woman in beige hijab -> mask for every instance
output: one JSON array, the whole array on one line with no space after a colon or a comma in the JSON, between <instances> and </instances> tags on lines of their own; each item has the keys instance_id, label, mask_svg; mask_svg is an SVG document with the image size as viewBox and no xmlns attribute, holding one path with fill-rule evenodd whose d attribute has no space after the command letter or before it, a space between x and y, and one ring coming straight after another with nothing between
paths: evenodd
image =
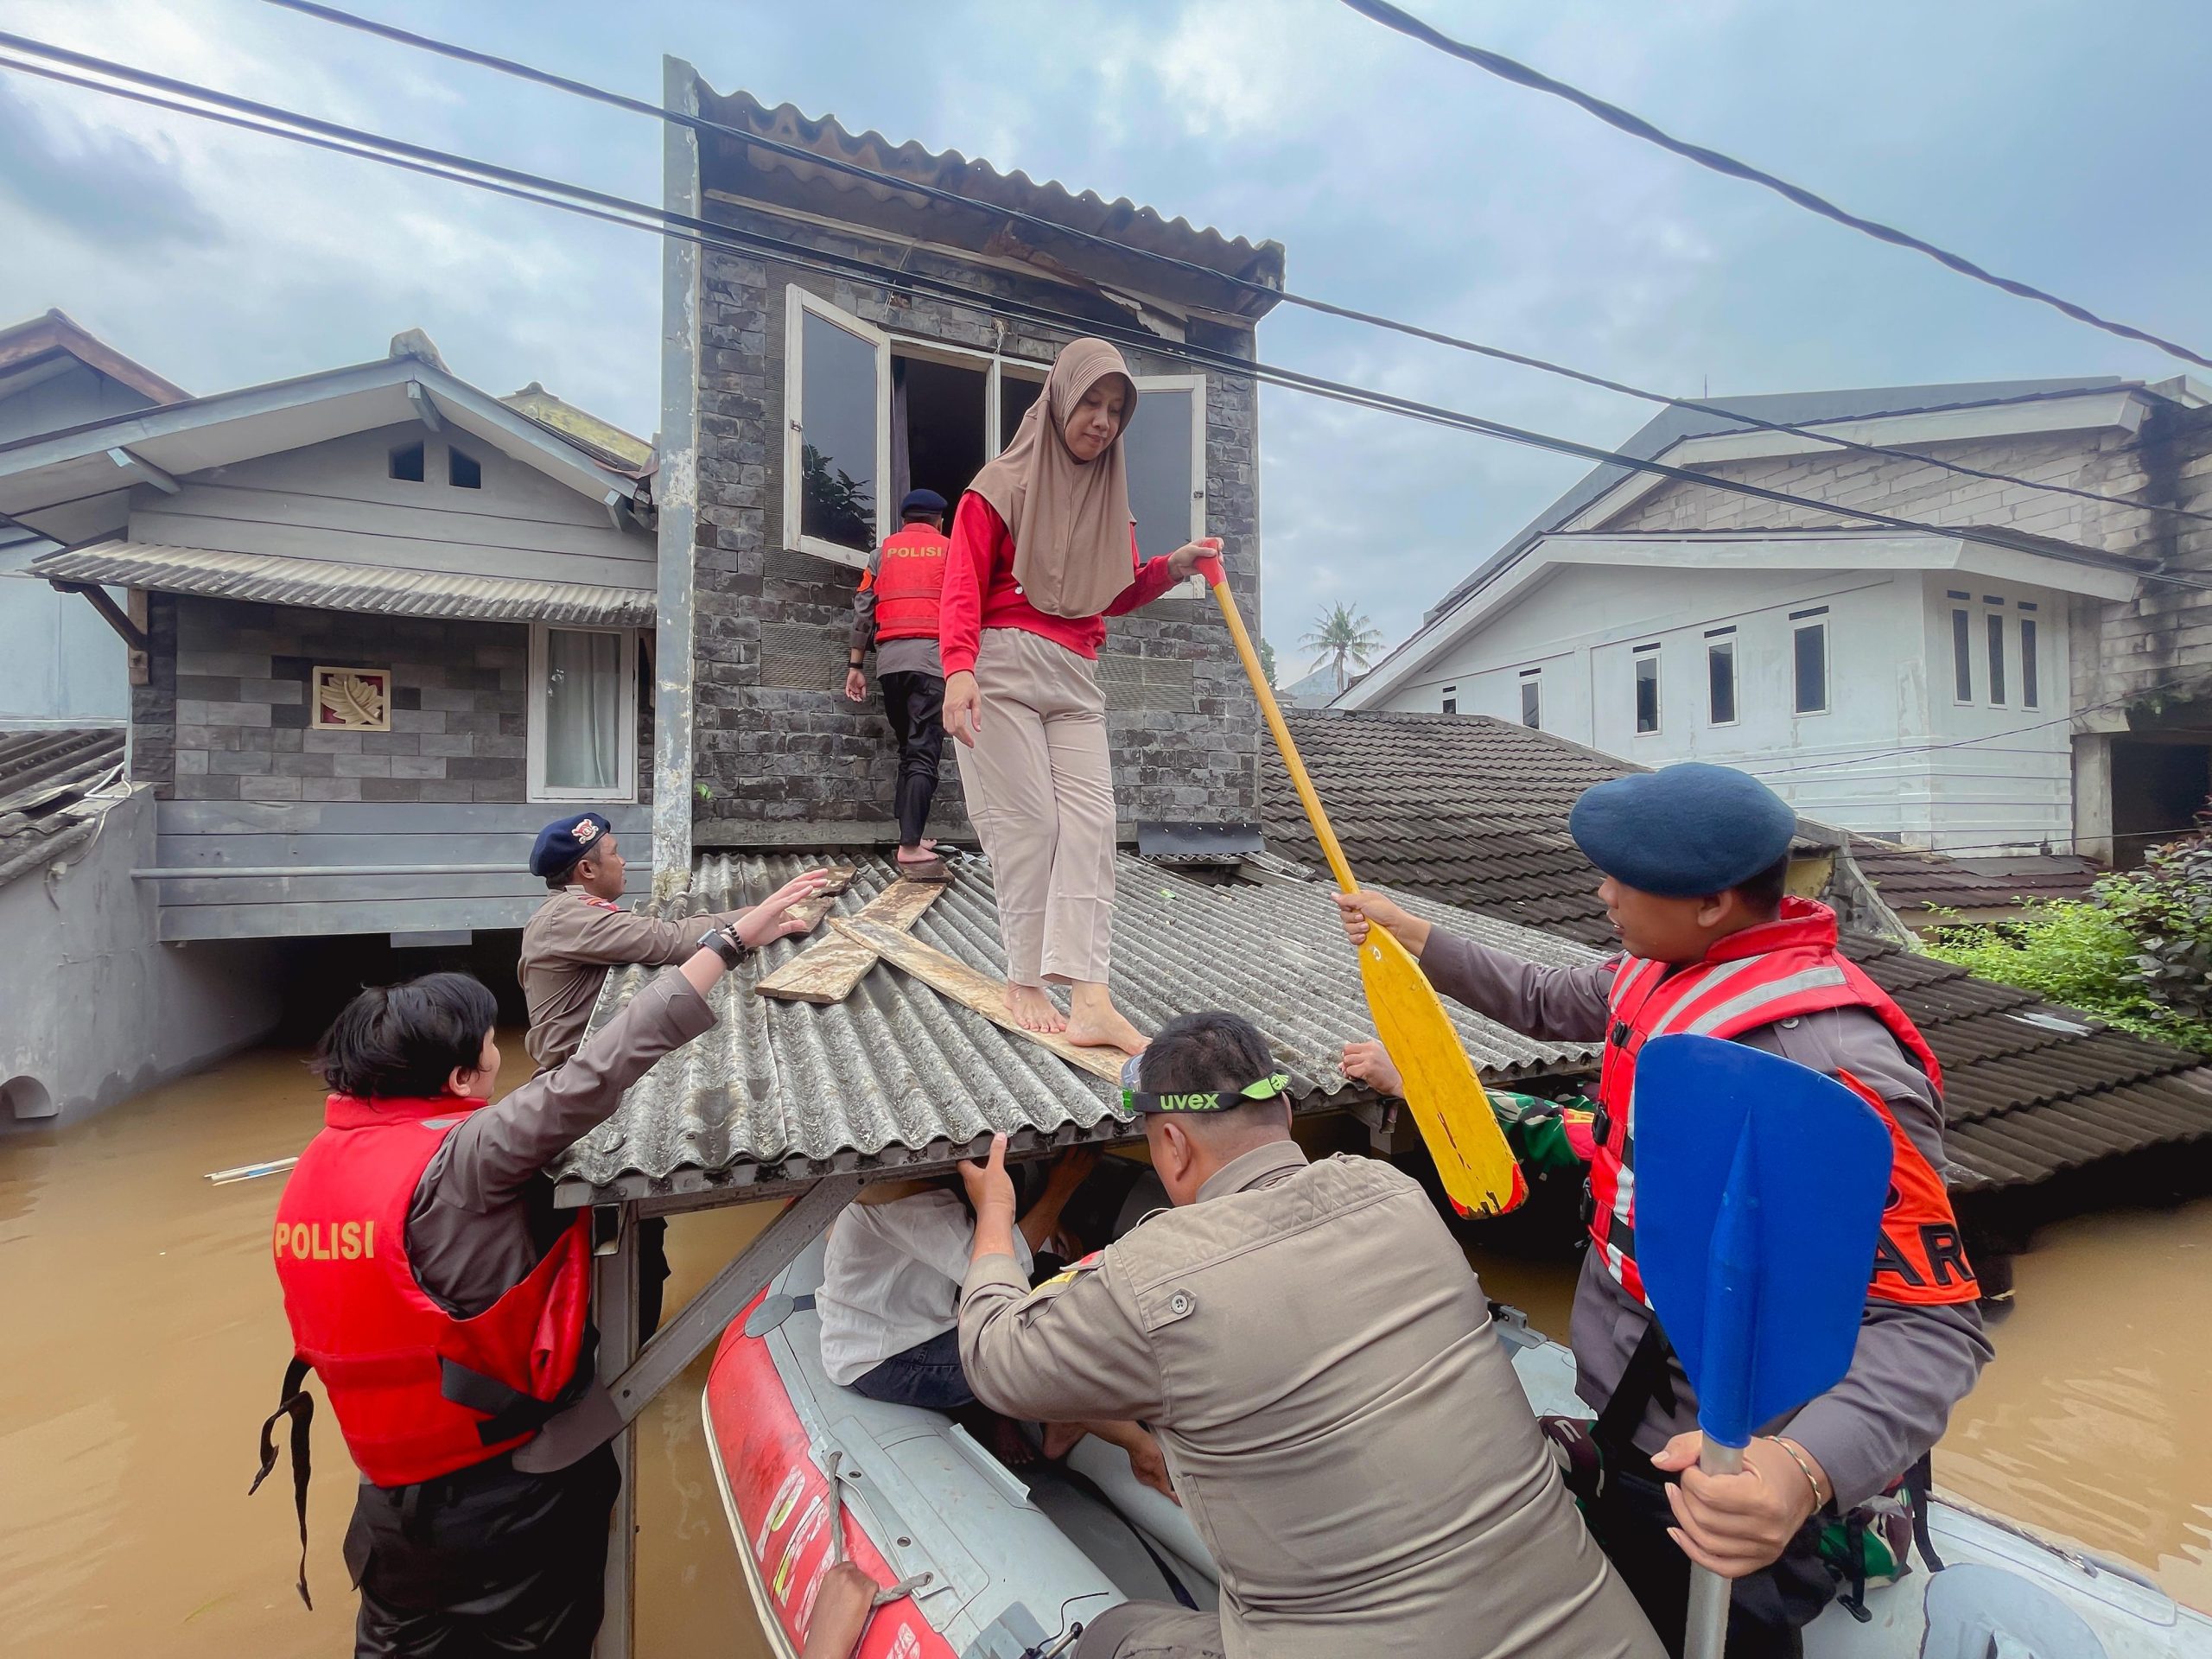
<instances>
[{"instance_id":1,"label":"woman in beige hijab","mask_svg":"<svg viewBox=\"0 0 2212 1659\"><path fill-rule=\"evenodd\" d=\"M1064 1033L1075 1043L1139 1052L1147 1039L1115 1007L1108 988L1115 863L1115 800L1096 658L1109 616L1130 613L1167 592L1220 543L1212 537L1141 563L1137 556L1121 438L1135 410L1136 388L1118 351L1098 339L1078 339L1064 348L1012 442L979 473L957 506L941 605L945 726L970 752L960 766L970 814L990 858L1006 957L1007 1011L1026 1029ZM1046 985L1069 985L1071 1009L1063 1015Z\"/></svg>"}]
</instances>

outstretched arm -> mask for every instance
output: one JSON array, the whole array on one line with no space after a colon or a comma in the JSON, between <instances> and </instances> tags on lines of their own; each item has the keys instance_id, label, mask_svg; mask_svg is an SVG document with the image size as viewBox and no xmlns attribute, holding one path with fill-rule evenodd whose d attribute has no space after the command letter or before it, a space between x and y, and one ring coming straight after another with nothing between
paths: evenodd
<instances>
[{"instance_id":1,"label":"outstretched arm","mask_svg":"<svg viewBox=\"0 0 2212 1659\"><path fill-rule=\"evenodd\" d=\"M1548 967L1446 933L1409 912L1382 893L1364 892L1333 894L1348 936L1356 946L1364 942L1370 925L1382 926L1413 954L1437 991L1523 1034L1550 1040L1594 1041L1605 1036L1612 968L1605 962L1568 967Z\"/></svg>"}]
</instances>

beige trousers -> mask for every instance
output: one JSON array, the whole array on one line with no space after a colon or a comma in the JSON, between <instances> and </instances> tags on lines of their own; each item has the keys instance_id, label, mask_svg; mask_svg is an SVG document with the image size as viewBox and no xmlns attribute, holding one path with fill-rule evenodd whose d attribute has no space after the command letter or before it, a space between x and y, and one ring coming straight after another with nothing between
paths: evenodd
<instances>
[{"instance_id":1,"label":"beige trousers","mask_svg":"<svg viewBox=\"0 0 2212 1659\"><path fill-rule=\"evenodd\" d=\"M990 861L1009 980L1033 985L1052 980L1103 982L1108 979L1115 881L1115 798L1096 664L1025 629L992 628L982 632L976 669L981 702L981 731L960 766L969 810Z\"/></svg>"}]
</instances>

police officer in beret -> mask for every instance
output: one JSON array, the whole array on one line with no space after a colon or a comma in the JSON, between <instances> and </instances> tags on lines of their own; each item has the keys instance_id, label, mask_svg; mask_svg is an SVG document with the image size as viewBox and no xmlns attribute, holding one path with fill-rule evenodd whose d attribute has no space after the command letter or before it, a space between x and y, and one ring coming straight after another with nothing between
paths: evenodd
<instances>
[{"instance_id":1,"label":"police officer in beret","mask_svg":"<svg viewBox=\"0 0 2212 1659\"><path fill-rule=\"evenodd\" d=\"M1941 1065L1908 1016L1839 949L1835 913L1785 890L1796 815L1767 786L1739 770L1690 762L1596 785L1572 809L1569 833L1602 877L1598 892L1621 942L1618 954L1589 966L1546 967L1438 931L1377 893L1337 896L1355 945L1377 924L1408 947L1439 991L1537 1039L1605 1044L1586 1217L1591 1239L1571 1317L1580 1395L1599 1414L1589 1428L1604 1484L1583 1494L1587 1521L1671 1649L1681 1642L1692 1560L1735 1580L1727 1647L1730 1656L1800 1654L1799 1631L1837 1592L1818 1548L1821 1530L1901 1479L1924 1496L1928 1453L1991 1353L1945 1188ZM1863 1098L1891 1131L1893 1179L1853 1363L1843 1382L1751 1442L1740 1475L1700 1471L1694 1395L1644 1300L1636 1260L1633 1085L1637 1055L1648 1038L1678 1031L1740 1041L1833 1076ZM1348 1046L1344 1070L1394 1095L1400 1080L1377 1044Z\"/></svg>"},{"instance_id":2,"label":"police officer in beret","mask_svg":"<svg viewBox=\"0 0 2212 1659\"><path fill-rule=\"evenodd\" d=\"M978 1398L1010 1416L1047 1422L1135 1419L1156 1433L1178 1497L1221 1569L1218 1613L1140 1599L1097 1613L1074 1649L1077 1659L1216 1659L1225 1651L1296 1659L1385 1654L1658 1659L1657 1639L1579 1520L1491 1323L1481 1286L1418 1184L1378 1159L1334 1157L1312 1163L1292 1137L1287 1083L1260 1032L1234 1014L1211 1011L1171 1021L1125 1071L1125 1104L1142 1116L1154 1166L1174 1205L1033 1292L1013 1253L1015 1199L998 1135L987 1164L962 1166L977 1220L959 1322L962 1363Z\"/></svg>"},{"instance_id":3,"label":"police officer in beret","mask_svg":"<svg viewBox=\"0 0 2212 1659\"><path fill-rule=\"evenodd\" d=\"M530 873L544 880L551 893L524 928L518 973L531 1019L524 1047L542 1071L563 1065L580 1046L610 968L620 965L664 966L685 961L704 927L728 928L746 948L755 950L775 938L805 931L812 925L786 914L793 905L820 893L827 876L820 868L803 873L750 910L658 921L622 907L627 864L607 817L588 810L559 818L541 830L531 855ZM649 1336L658 1325L662 1286L667 1275L664 1219L651 1218L640 1224L640 1333Z\"/></svg>"},{"instance_id":4,"label":"police officer in beret","mask_svg":"<svg viewBox=\"0 0 2212 1659\"><path fill-rule=\"evenodd\" d=\"M938 641L941 598L950 546L943 529L948 503L934 490L910 490L900 504L901 529L885 542L865 570L855 598L844 696L856 703L866 698L865 656L872 643L876 653L876 675L886 715L900 752L894 794L899 839L896 858L901 874L911 880L944 880L950 871L925 830L939 775L944 737L942 713L945 681Z\"/></svg>"}]
</instances>

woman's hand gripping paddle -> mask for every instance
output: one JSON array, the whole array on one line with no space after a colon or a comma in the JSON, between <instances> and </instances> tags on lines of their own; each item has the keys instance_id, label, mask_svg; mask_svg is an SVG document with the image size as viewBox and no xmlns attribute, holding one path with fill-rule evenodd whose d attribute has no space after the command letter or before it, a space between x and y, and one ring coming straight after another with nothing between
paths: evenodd
<instances>
[{"instance_id":1,"label":"woman's hand gripping paddle","mask_svg":"<svg viewBox=\"0 0 2212 1659\"><path fill-rule=\"evenodd\" d=\"M1402 1077L1404 1092L1449 1197L1464 1214L1496 1214L1512 1207L1522 1192L1517 1166L1454 1027L1415 960L1384 928L1372 927L1359 953L1363 982L1378 1035ZM1211 588L1281 754L1339 888L1347 893L1359 890L1281 713L1216 556L1199 558L1197 569Z\"/></svg>"},{"instance_id":2,"label":"woman's hand gripping paddle","mask_svg":"<svg viewBox=\"0 0 2212 1659\"><path fill-rule=\"evenodd\" d=\"M1867 1104L1835 1080L1777 1056L1710 1037L1681 1033L1650 1039L1637 1057L1633 1107L1637 1261L1652 1306L1696 1394L1704 1444L1699 1466L1709 1473L1737 1473L1752 1431L1830 1389L1847 1373L1855 1348L1892 1167L1891 1136ZM1684 1659L1719 1659L1725 1637L1731 1585L1707 1569L1694 1567Z\"/></svg>"}]
</instances>

